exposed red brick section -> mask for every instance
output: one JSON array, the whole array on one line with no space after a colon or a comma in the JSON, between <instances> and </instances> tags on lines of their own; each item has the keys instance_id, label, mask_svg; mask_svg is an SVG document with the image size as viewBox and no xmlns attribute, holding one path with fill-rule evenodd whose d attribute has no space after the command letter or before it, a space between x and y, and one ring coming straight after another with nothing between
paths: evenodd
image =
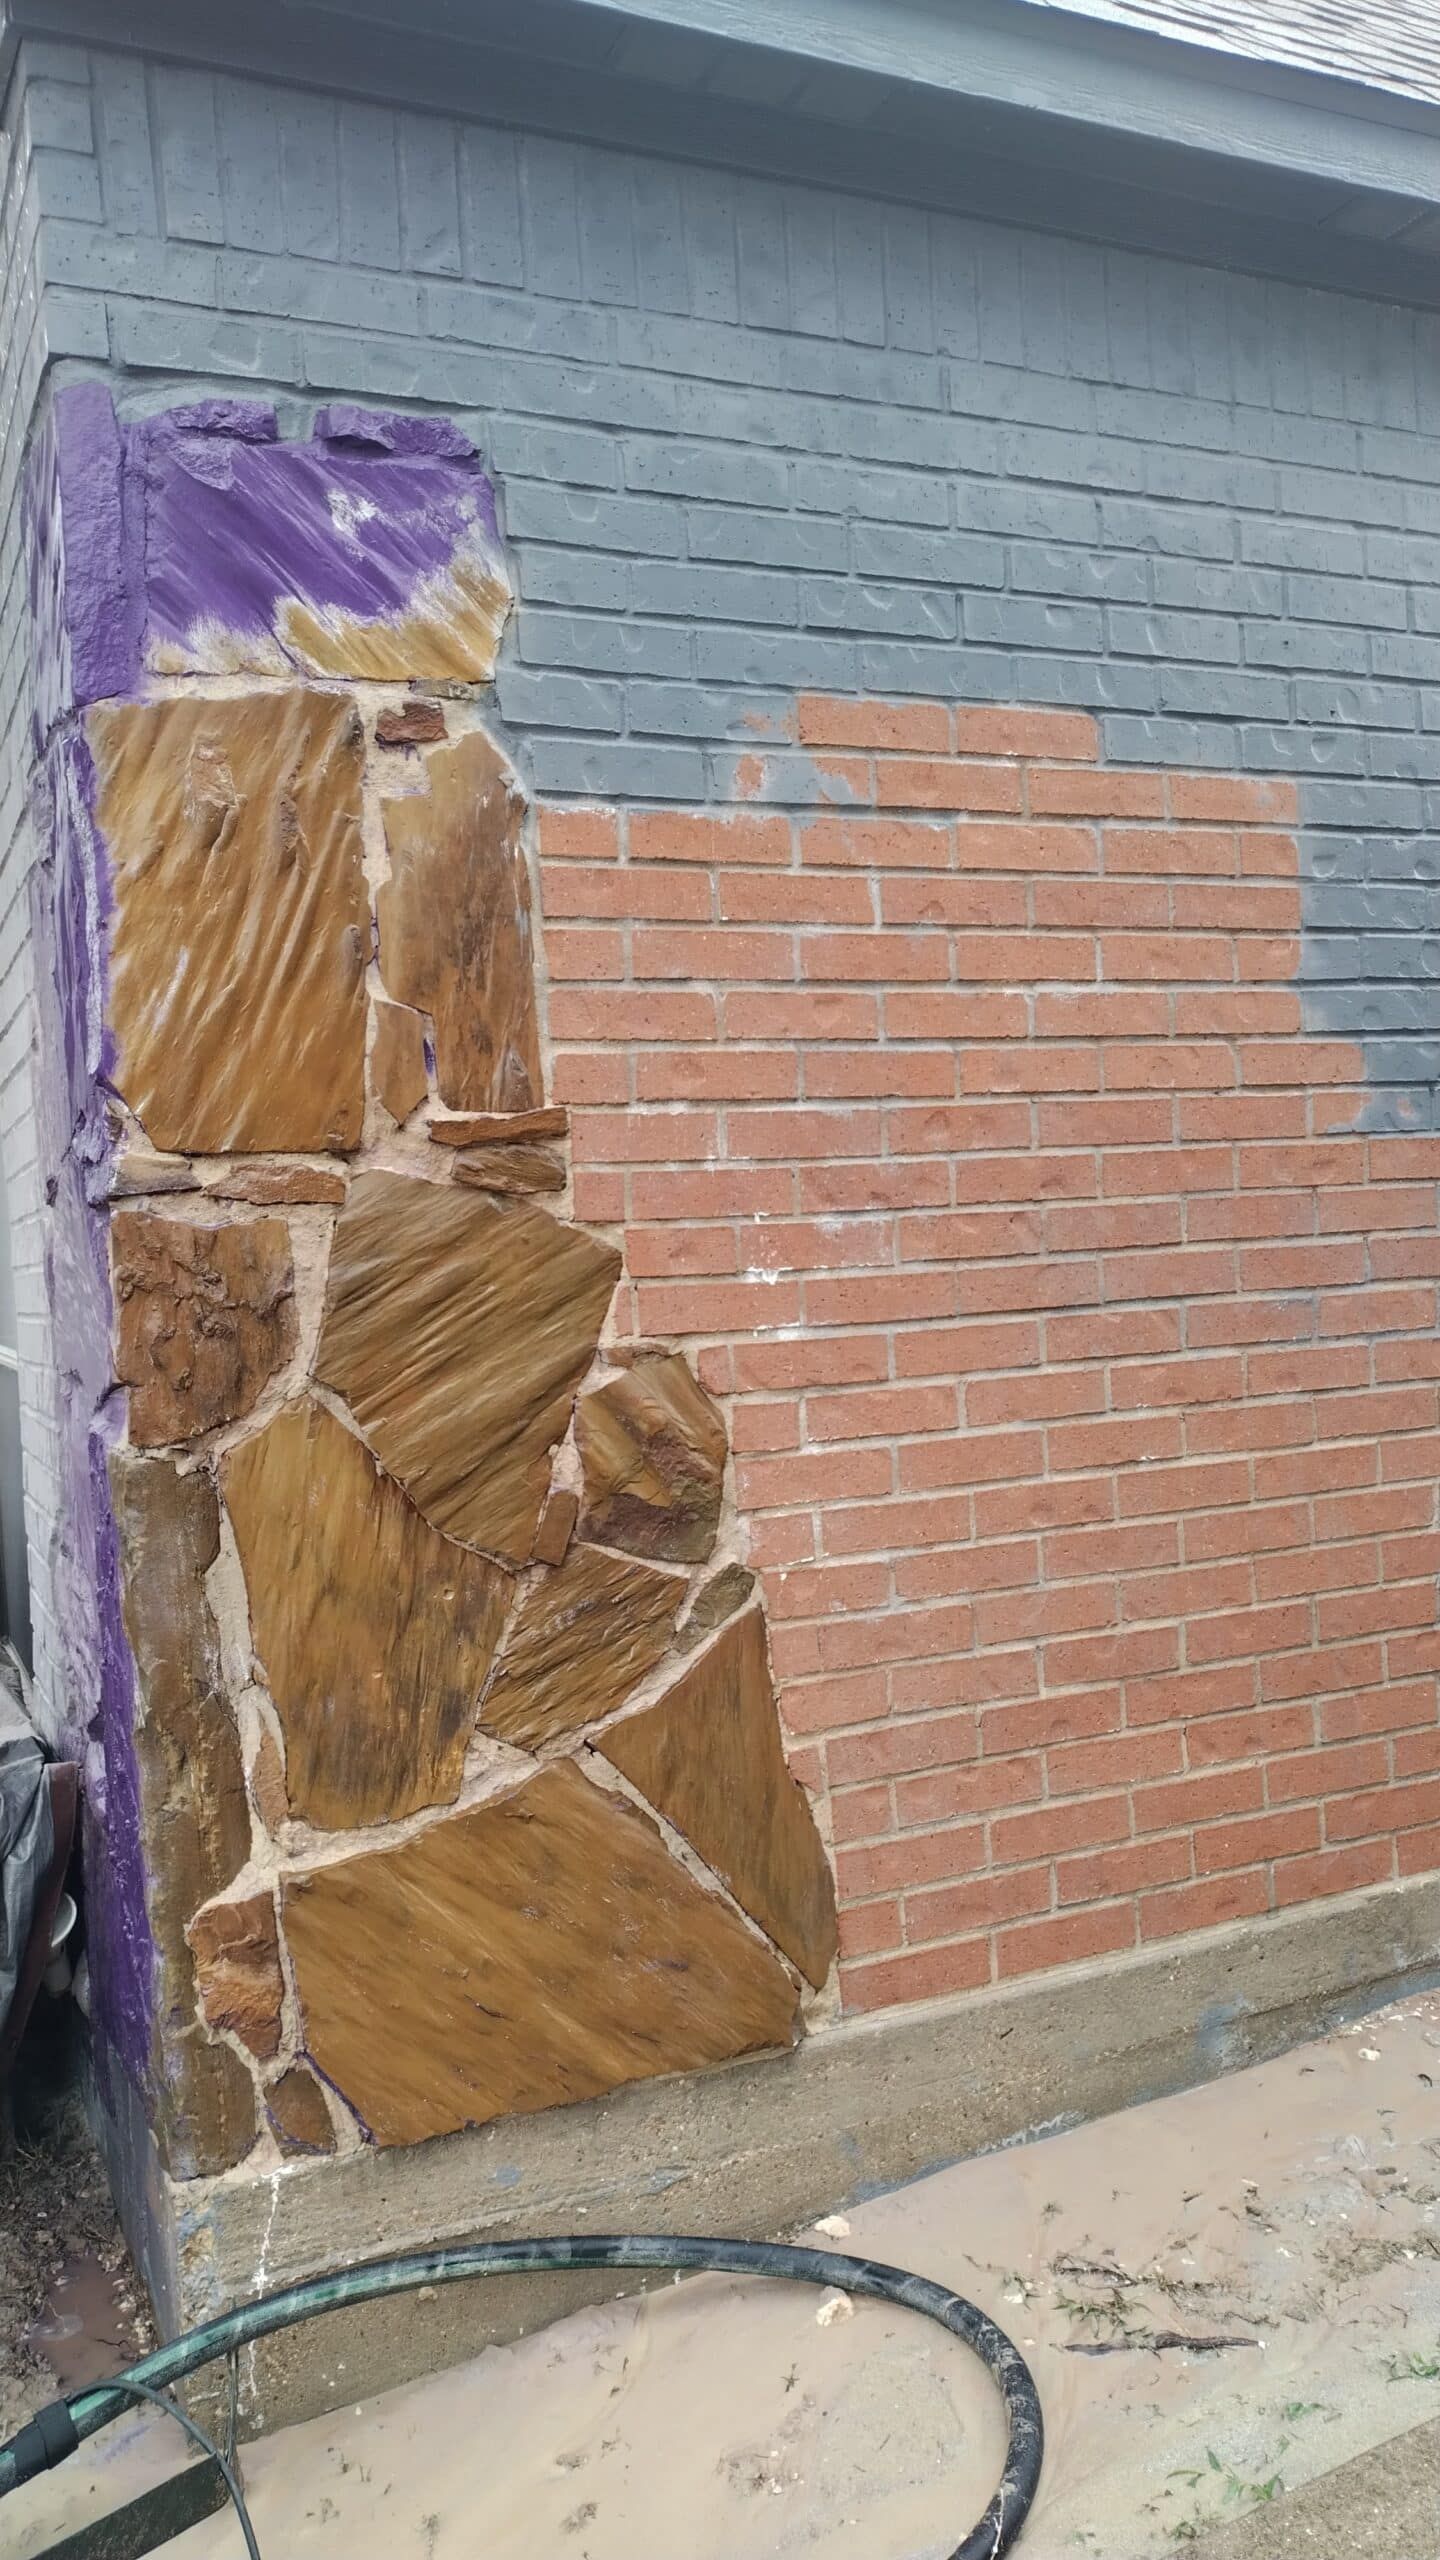
<instances>
[{"instance_id":1,"label":"exposed red brick section","mask_svg":"<svg viewBox=\"0 0 1440 2560\"><path fill-rule=\"evenodd\" d=\"M684 1338L732 1414L736 1469L798 1769L827 1798L842 1892L845 1998L856 2009L967 1988L1440 1865L1439 1464L1440 1137L1365 1135L1359 1050L1303 1031L1295 985L1301 910L1290 784L1103 768L1089 718L1072 713L806 700L797 727L817 779L808 811L544 811L540 838L558 1098L573 1106L577 1214L625 1227L626 1320L637 1334Z\"/></svg>"}]
</instances>

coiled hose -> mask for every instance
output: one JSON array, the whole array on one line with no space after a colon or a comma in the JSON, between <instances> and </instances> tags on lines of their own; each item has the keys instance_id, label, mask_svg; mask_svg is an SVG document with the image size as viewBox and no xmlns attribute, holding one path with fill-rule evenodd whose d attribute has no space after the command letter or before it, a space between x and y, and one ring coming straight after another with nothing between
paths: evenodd
<instances>
[{"instance_id":1,"label":"coiled hose","mask_svg":"<svg viewBox=\"0 0 1440 2560\"><path fill-rule=\"evenodd\" d=\"M139 2398L167 2390L204 2365L320 2312L423 2286L477 2277L570 2269L653 2269L719 2272L810 2284L884 2301L929 2317L971 2349L990 2372L1007 2411L1008 2445L1001 2480L980 2521L959 2542L950 2560L999 2560L1015 2543L1033 2503L1043 2458L1043 2420L1033 2378L1018 2351L1002 2330L965 2298L930 2280L866 2259L818 2249L713 2238L583 2235L458 2245L376 2261L260 2298L177 2339L113 2380L51 2404L0 2449L0 2497L59 2461ZM250 2551L256 2547L243 2503L231 2487Z\"/></svg>"}]
</instances>

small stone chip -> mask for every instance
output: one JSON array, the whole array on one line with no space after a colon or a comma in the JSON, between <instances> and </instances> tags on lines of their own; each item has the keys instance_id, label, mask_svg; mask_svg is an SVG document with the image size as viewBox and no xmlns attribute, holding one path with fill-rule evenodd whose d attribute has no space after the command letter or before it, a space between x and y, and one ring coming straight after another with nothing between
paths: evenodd
<instances>
[{"instance_id":1,"label":"small stone chip","mask_svg":"<svg viewBox=\"0 0 1440 2560\"><path fill-rule=\"evenodd\" d=\"M375 727L376 745L392 748L432 744L445 740L448 734L443 710L438 703L421 700L409 700L401 707L384 709L377 716Z\"/></svg>"}]
</instances>

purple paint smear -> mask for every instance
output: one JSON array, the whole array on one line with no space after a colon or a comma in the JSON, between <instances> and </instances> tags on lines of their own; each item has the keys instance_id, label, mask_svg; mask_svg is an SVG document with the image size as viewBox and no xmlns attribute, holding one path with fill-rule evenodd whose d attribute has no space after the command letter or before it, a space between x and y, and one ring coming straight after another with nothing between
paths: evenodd
<instances>
[{"instance_id":1,"label":"purple paint smear","mask_svg":"<svg viewBox=\"0 0 1440 2560\"><path fill-rule=\"evenodd\" d=\"M143 657L172 670L225 671L248 651L261 665L291 656L282 637L287 606L369 622L401 622L421 603L427 582L444 581L463 563L504 581L494 493L471 442L452 421L334 404L320 410L311 442L280 444L274 406L254 399L213 399L187 404L121 429L104 385L84 382L59 391L32 460L26 510L32 611L37 643L37 747L70 709L139 692Z\"/></svg>"},{"instance_id":2,"label":"purple paint smear","mask_svg":"<svg viewBox=\"0 0 1440 2560\"><path fill-rule=\"evenodd\" d=\"M375 411L345 402L322 407L314 416L313 435L325 443L351 443L393 454L434 456L460 460L474 460L477 451L473 443L450 419Z\"/></svg>"},{"instance_id":3,"label":"purple paint smear","mask_svg":"<svg viewBox=\"0 0 1440 2560\"><path fill-rule=\"evenodd\" d=\"M66 711L107 697L134 693L139 677L139 598L127 572L123 527L123 442L108 392L98 383L80 383L60 389L30 458L24 505L31 615L36 639L35 740L37 752Z\"/></svg>"},{"instance_id":4,"label":"purple paint smear","mask_svg":"<svg viewBox=\"0 0 1440 2560\"><path fill-rule=\"evenodd\" d=\"M425 581L445 578L462 559L502 575L493 489L466 442L443 422L382 418L377 413L330 411L330 420L370 421L363 442L357 429L306 444L268 444L171 431L162 421L132 432L127 468L143 480L147 654L201 671L214 664L220 634L283 648L284 609L292 603L364 622L400 622L414 608Z\"/></svg>"},{"instance_id":5,"label":"purple paint smear","mask_svg":"<svg viewBox=\"0 0 1440 2560\"><path fill-rule=\"evenodd\" d=\"M73 727L56 740L37 776L35 818L46 853L31 875L32 924L39 1014L38 1141L47 1199L46 1276L57 1380L60 1499L50 1552L64 1693L72 1722L65 1744L85 1769L87 1928L100 2068L108 2047L142 2085L149 2059L153 1955L145 1907L133 1722L135 1702L133 1666L121 1619L116 1535L106 1469L112 1316L105 1213L111 1150L103 1087L102 956L109 892L94 816L94 772L84 737Z\"/></svg>"}]
</instances>

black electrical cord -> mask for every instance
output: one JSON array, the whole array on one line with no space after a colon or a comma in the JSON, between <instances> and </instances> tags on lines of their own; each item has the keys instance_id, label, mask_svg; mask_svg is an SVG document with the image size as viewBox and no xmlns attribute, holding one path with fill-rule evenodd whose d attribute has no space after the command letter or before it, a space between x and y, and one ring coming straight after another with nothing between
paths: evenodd
<instances>
[{"instance_id":1,"label":"black electrical cord","mask_svg":"<svg viewBox=\"0 0 1440 2560\"><path fill-rule=\"evenodd\" d=\"M220 2448L192 2416L173 2398L131 2375L118 2377L110 2387L153 2406L178 2423L215 2464L225 2485L243 2534L248 2560L262 2560L248 2510L235 2469Z\"/></svg>"},{"instance_id":2,"label":"black electrical cord","mask_svg":"<svg viewBox=\"0 0 1440 2560\"><path fill-rule=\"evenodd\" d=\"M932 2319L973 2350L995 2381L1006 2411L1009 2437L1001 2481L979 2522L956 2547L949 2560L1004 2560L1024 2525L1037 2489L1043 2454L1043 2421L1033 2377L1010 2339L971 2302L933 2281L872 2261L819 2249L709 2238L587 2235L459 2245L369 2263L261 2298L171 2342L116 2379L53 2404L0 2449L0 2496L66 2457L83 2440L121 2414L132 2397L150 2397L211 2361L328 2309L443 2282L508 2273L601 2268L712 2271L810 2284L889 2302ZM237 2502L252 2559L255 2548L241 2502Z\"/></svg>"}]
</instances>

